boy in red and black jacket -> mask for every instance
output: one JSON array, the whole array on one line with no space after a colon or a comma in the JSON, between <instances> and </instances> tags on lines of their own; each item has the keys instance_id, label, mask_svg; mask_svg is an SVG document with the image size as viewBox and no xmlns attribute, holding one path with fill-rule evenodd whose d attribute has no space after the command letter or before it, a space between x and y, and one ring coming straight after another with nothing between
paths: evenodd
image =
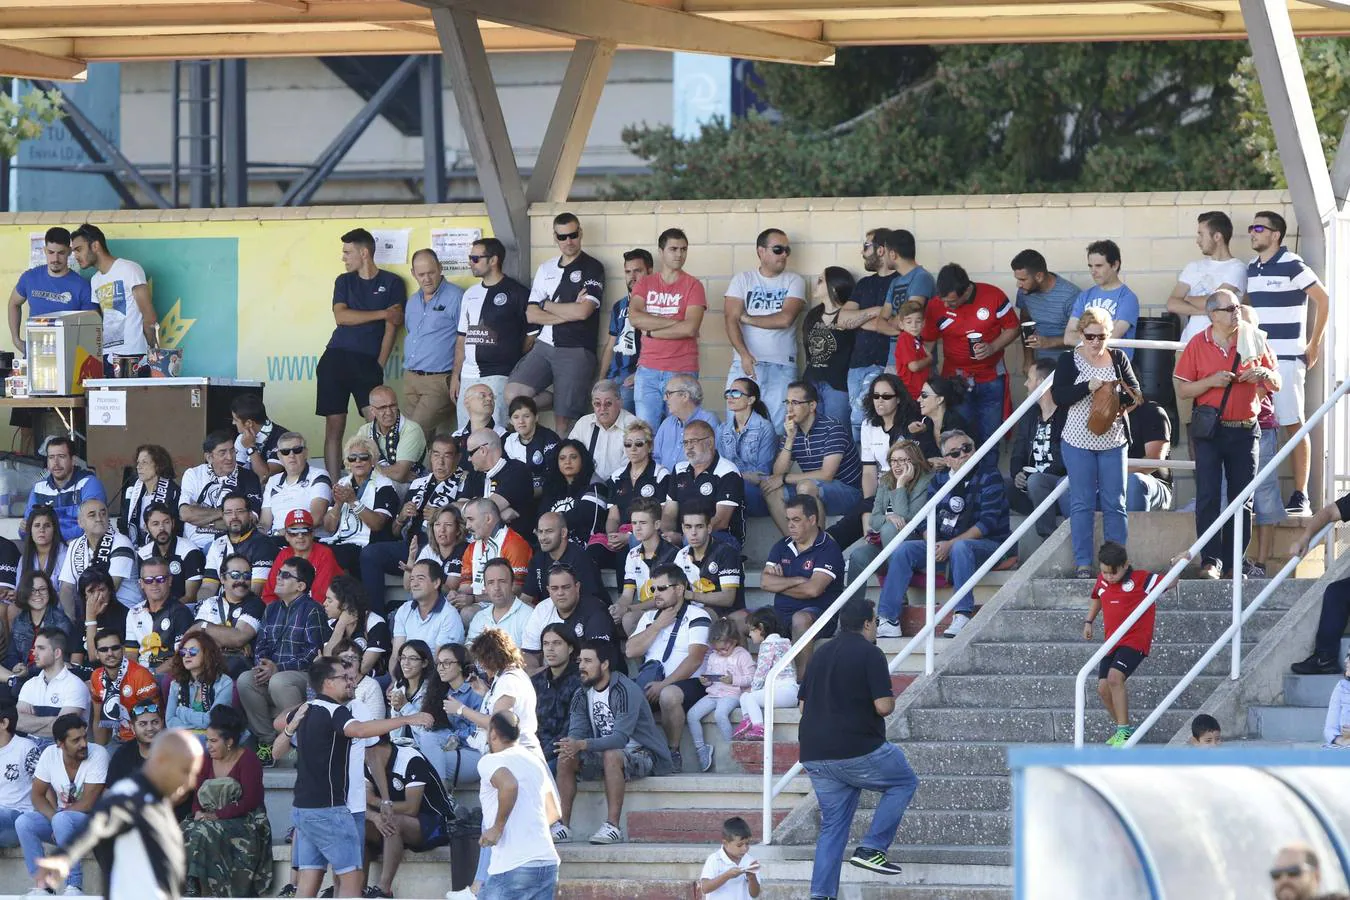
<instances>
[{"instance_id":1,"label":"boy in red and black jacket","mask_svg":"<svg viewBox=\"0 0 1350 900\"><path fill-rule=\"evenodd\" d=\"M1090 608L1083 627L1084 640L1093 639L1093 624L1099 608L1103 613L1104 637L1110 638L1158 583L1161 575L1131 569L1126 548L1122 544L1107 541L1099 549L1100 574L1092 591ZM1116 722L1116 730L1106 743L1110 746L1122 747L1134 730L1129 723L1126 681L1149 653L1154 632L1156 605L1142 615L1107 656L1102 659L1099 669L1098 693L1106 709Z\"/></svg>"}]
</instances>

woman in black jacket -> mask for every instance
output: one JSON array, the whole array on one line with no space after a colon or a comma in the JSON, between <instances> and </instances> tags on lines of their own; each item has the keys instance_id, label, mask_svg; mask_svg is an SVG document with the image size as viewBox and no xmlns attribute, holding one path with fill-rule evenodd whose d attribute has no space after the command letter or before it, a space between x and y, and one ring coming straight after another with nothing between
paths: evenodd
<instances>
[{"instance_id":1,"label":"woman in black jacket","mask_svg":"<svg viewBox=\"0 0 1350 900\"><path fill-rule=\"evenodd\" d=\"M1053 399L1064 415L1060 450L1069 476L1070 517L1076 578L1094 578L1094 512L1102 509L1104 540L1127 544L1126 482L1127 450L1130 440L1128 413L1130 408L1122 402L1121 413L1104 434L1094 434L1087 426L1094 391L1106 382L1119 381L1139 392L1139 383L1124 352L1108 347L1113 324L1109 314L1099 306L1086 309L1079 321L1082 342L1074 349L1063 353L1057 363L1052 388Z\"/></svg>"}]
</instances>

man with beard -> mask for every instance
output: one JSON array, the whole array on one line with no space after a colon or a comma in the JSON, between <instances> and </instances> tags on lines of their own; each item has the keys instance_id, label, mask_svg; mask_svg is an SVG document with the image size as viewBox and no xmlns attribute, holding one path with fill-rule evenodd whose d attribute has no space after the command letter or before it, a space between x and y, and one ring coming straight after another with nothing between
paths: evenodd
<instances>
[{"instance_id":1,"label":"man with beard","mask_svg":"<svg viewBox=\"0 0 1350 900\"><path fill-rule=\"evenodd\" d=\"M1321 895L1320 863L1316 854L1307 844L1291 844L1283 847L1278 851L1270 871L1275 900L1313 900Z\"/></svg>"},{"instance_id":2,"label":"man with beard","mask_svg":"<svg viewBox=\"0 0 1350 900\"><path fill-rule=\"evenodd\" d=\"M231 494L242 493L254 515L261 511L262 493L261 482L253 471L238 465L234 447L235 435L222 430L211 433L202 443L204 463L188 469L183 476L179 514L184 524L184 535L205 551L214 538L226 531L222 508L224 499Z\"/></svg>"},{"instance_id":3,"label":"man with beard","mask_svg":"<svg viewBox=\"0 0 1350 900\"><path fill-rule=\"evenodd\" d=\"M276 541L255 527L255 518L246 498L241 494L233 494L222 501L222 513L226 531L213 541L207 553L205 562L206 572L199 595L208 597L216 594L220 587L219 572L224 559L235 554L243 555L250 561L254 593L261 592L268 581L279 552Z\"/></svg>"},{"instance_id":4,"label":"man with beard","mask_svg":"<svg viewBox=\"0 0 1350 900\"><path fill-rule=\"evenodd\" d=\"M111 785L141 770L149 758L151 745L156 736L164 730L164 719L158 699L151 699L130 708L132 737L114 751L109 762L107 784Z\"/></svg>"},{"instance_id":5,"label":"man with beard","mask_svg":"<svg viewBox=\"0 0 1350 900\"><path fill-rule=\"evenodd\" d=\"M184 635L184 640L196 632L205 632L220 646L225 655L226 667L231 677L236 679L252 665L251 643L260 629L265 610L263 602L250 587L251 561L241 554L234 554L225 559L219 571L225 587L221 594L203 599L197 609L197 621Z\"/></svg>"},{"instance_id":6,"label":"man with beard","mask_svg":"<svg viewBox=\"0 0 1350 900\"><path fill-rule=\"evenodd\" d=\"M580 641L594 640L605 641L609 649L609 657L615 668L619 668L623 660L618 641L613 639L613 621L599 604L583 602L576 574L565 565L555 564L548 574L548 597L536 606L527 625L520 648L527 661L527 668L532 675L542 668L541 648L543 629L550 624L558 621L574 633Z\"/></svg>"},{"instance_id":7,"label":"man with beard","mask_svg":"<svg viewBox=\"0 0 1350 900\"><path fill-rule=\"evenodd\" d=\"M172 510L164 503L152 503L144 512L144 527L151 541L137 549L137 553L142 562L155 558L166 562L173 580L172 595L182 599L185 604L192 605L196 603L203 580L203 571L206 563L205 554L195 544L177 535L178 522Z\"/></svg>"},{"instance_id":8,"label":"man with beard","mask_svg":"<svg viewBox=\"0 0 1350 900\"><path fill-rule=\"evenodd\" d=\"M588 640L582 644L578 664L584 690L577 691L572 700L568 735L557 742L557 782L560 794L561 820L551 828L554 843L571 842L570 819L579 779L604 781L608 813L605 822L588 840L593 844L612 844L624 841L620 823L626 783L652 774L665 775L673 771L672 757L640 686L622 672L612 670L608 642Z\"/></svg>"},{"instance_id":9,"label":"man with beard","mask_svg":"<svg viewBox=\"0 0 1350 900\"><path fill-rule=\"evenodd\" d=\"M84 827L107 782L109 755L102 746L89 744L86 725L80 714L65 714L56 719L52 727L52 736L55 742L43 751L34 770L32 790L33 810L22 814L15 824L29 874L36 877L45 842L55 843L58 847L68 847ZM66 894L82 894L82 868L76 863L70 867Z\"/></svg>"}]
</instances>

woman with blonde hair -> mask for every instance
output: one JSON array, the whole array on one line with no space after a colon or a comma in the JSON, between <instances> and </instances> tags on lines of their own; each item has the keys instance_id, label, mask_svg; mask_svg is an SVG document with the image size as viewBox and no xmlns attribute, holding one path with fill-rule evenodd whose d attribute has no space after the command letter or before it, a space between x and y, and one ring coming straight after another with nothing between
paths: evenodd
<instances>
[{"instance_id":1,"label":"woman with blonde hair","mask_svg":"<svg viewBox=\"0 0 1350 900\"><path fill-rule=\"evenodd\" d=\"M849 547L846 556L849 579L863 570L900 531L925 502L928 484L932 477L932 467L917 442L907 439L894 442L886 453L887 470L880 476L872 510L865 523L865 536Z\"/></svg>"},{"instance_id":2,"label":"woman with blonde hair","mask_svg":"<svg viewBox=\"0 0 1350 900\"><path fill-rule=\"evenodd\" d=\"M624 431L623 449L628 462L624 467L609 475L606 484L608 492L608 503L605 544L593 543L587 548L599 568L609 567L615 571L617 583L621 585L623 578L623 561L632 545L630 513L633 502L639 499L655 499L658 503L665 495L671 472L653 459L654 435L651 425L641 420L634 420Z\"/></svg>"},{"instance_id":3,"label":"woman with blonde hair","mask_svg":"<svg viewBox=\"0 0 1350 900\"><path fill-rule=\"evenodd\" d=\"M1071 537L1076 578L1093 578L1095 511L1100 508L1103 515L1103 540L1127 545L1126 478L1127 449L1131 439L1128 415L1134 401L1123 398L1117 418L1100 433L1088 426L1096 391L1130 389L1132 397L1139 397L1139 382L1124 351L1109 347L1113 326L1111 315L1102 307L1088 307L1079 318L1078 331L1082 339L1076 348L1064 352L1056 364L1051 390L1055 405L1065 412L1060 448L1069 479Z\"/></svg>"},{"instance_id":4,"label":"woman with blonde hair","mask_svg":"<svg viewBox=\"0 0 1350 900\"><path fill-rule=\"evenodd\" d=\"M390 524L399 511L400 501L394 483L378 470L379 451L372 439L358 434L348 439L344 446L344 456L348 473L332 487L333 503L323 518L322 528L332 536L323 539L332 549L339 564L348 572L360 577L360 550L373 541L392 539Z\"/></svg>"}]
</instances>

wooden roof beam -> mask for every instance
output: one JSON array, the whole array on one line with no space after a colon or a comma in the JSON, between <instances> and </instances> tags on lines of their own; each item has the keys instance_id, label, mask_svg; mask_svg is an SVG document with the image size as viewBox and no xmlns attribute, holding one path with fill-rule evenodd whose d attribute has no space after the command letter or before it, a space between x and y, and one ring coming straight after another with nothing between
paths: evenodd
<instances>
[{"instance_id":1,"label":"wooden roof beam","mask_svg":"<svg viewBox=\"0 0 1350 900\"><path fill-rule=\"evenodd\" d=\"M28 79L37 79L57 81L84 81L88 64L78 59L48 54L18 46L0 43L0 75Z\"/></svg>"}]
</instances>

